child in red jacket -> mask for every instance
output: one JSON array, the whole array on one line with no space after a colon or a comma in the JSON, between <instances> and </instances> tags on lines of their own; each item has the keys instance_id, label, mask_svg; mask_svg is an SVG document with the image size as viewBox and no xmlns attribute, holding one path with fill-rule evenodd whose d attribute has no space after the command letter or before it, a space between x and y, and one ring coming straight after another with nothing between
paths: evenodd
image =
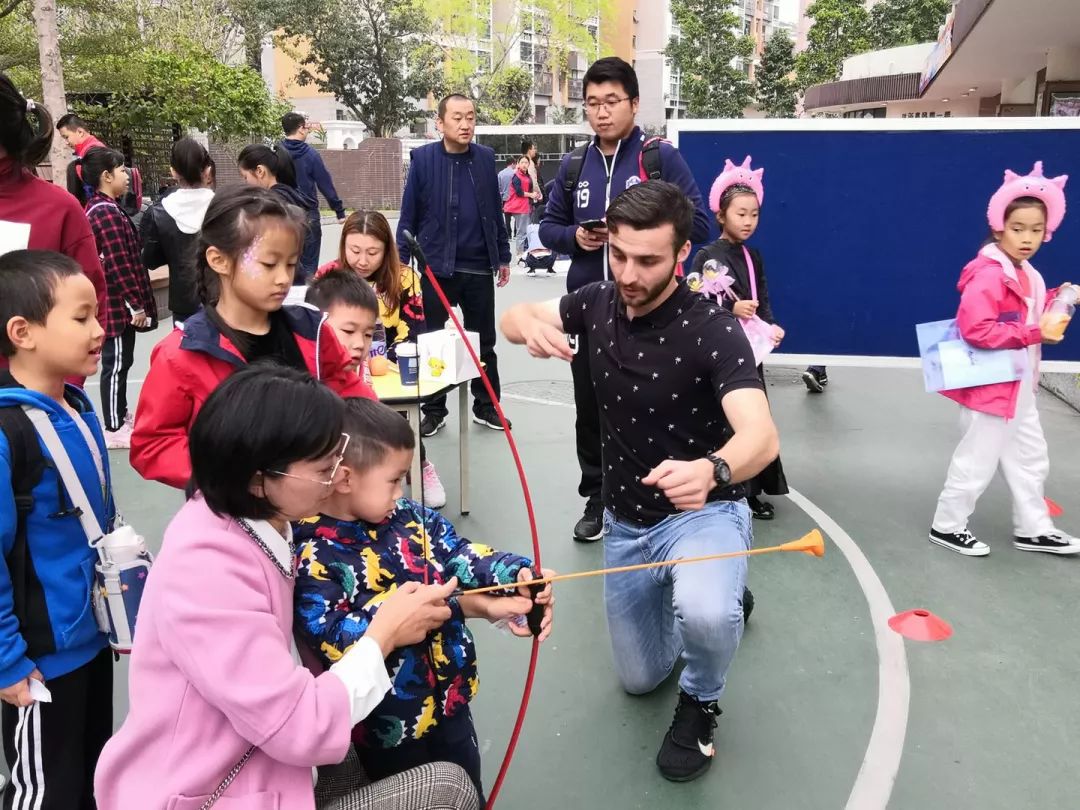
<instances>
[{"instance_id":1,"label":"child in red jacket","mask_svg":"<svg viewBox=\"0 0 1080 810\"><path fill-rule=\"evenodd\" d=\"M975 348L989 350L1027 349L1027 369L1020 381L995 383L941 392L962 406L961 417L964 434L954 454L929 534L929 541L967 556L986 556L990 549L968 530L968 519L999 466L1013 496L1014 546L1020 550L1062 554L1080 554L1080 541L1054 528L1044 496L1044 485L1049 469L1048 451L1036 405L1040 344L1061 342L1062 333L1045 311L1055 296L1028 260L1060 225L1065 212L1064 177L1045 179L1039 162L1029 176L1021 177L1007 170L1003 186L993 196L987 213L994 239L964 269L958 287L962 295L956 321L962 339Z\"/></svg>"},{"instance_id":2,"label":"child in red jacket","mask_svg":"<svg viewBox=\"0 0 1080 810\"><path fill-rule=\"evenodd\" d=\"M243 186L217 194L205 213L198 255L199 292L204 307L160 343L151 354L151 366L142 389L131 444L131 465L145 478L184 488L192 474L187 433L203 403L216 386L236 369L255 361L270 362L308 371L342 396L376 397L354 369L354 364L321 313L306 306L283 306L295 275L304 226L303 219L274 193L263 188Z\"/></svg>"}]
</instances>

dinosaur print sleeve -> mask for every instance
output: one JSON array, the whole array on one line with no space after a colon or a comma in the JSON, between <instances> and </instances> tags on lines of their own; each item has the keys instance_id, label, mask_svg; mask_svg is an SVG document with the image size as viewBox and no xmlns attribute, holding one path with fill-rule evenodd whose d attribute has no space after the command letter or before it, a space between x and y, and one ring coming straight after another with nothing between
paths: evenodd
<instances>
[{"instance_id":1,"label":"dinosaur print sleeve","mask_svg":"<svg viewBox=\"0 0 1080 810\"><path fill-rule=\"evenodd\" d=\"M462 588L482 587L491 585L515 583L521 568L531 568L532 563L529 558L509 552L502 552L483 544L471 542L458 534L452 524L437 512L426 508L425 524L430 530L432 552L439 560L447 577L457 576Z\"/></svg>"},{"instance_id":2,"label":"dinosaur print sleeve","mask_svg":"<svg viewBox=\"0 0 1080 810\"><path fill-rule=\"evenodd\" d=\"M364 548L359 556L352 551L346 554L335 548L332 541L317 537L306 541L299 547L294 606L297 626L301 636L325 665L334 663L363 636L380 605L396 588L391 576L380 564L379 558L371 548Z\"/></svg>"}]
</instances>

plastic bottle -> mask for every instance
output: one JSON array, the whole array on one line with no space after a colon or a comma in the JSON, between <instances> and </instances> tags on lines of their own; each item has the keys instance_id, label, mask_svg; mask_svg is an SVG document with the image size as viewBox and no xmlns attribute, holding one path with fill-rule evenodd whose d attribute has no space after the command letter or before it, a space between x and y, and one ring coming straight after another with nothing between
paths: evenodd
<instances>
[{"instance_id":1,"label":"plastic bottle","mask_svg":"<svg viewBox=\"0 0 1080 810\"><path fill-rule=\"evenodd\" d=\"M376 322L369 354L369 366L372 376L381 376L386 374L388 370L387 347L387 337L385 328L380 320Z\"/></svg>"},{"instance_id":2,"label":"plastic bottle","mask_svg":"<svg viewBox=\"0 0 1080 810\"><path fill-rule=\"evenodd\" d=\"M1080 297L1080 288L1070 284L1061 287L1047 311L1047 323L1045 331L1048 335L1056 339L1061 340L1075 312L1076 305Z\"/></svg>"}]
</instances>

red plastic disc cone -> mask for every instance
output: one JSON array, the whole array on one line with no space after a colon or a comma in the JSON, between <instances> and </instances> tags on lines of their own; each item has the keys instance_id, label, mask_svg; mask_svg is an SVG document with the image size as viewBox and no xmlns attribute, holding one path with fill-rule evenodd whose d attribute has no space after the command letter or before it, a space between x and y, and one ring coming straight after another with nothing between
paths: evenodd
<instances>
[{"instance_id":1,"label":"red plastic disc cone","mask_svg":"<svg viewBox=\"0 0 1080 810\"><path fill-rule=\"evenodd\" d=\"M1043 499L1045 500L1049 513L1052 518L1060 517L1063 513L1062 507L1054 501L1048 497Z\"/></svg>"},{"instance_id":2,"label":"red plastic disc cone","mask_svg":"<svg viewBox=\"0 0 1080 810\"><path fill-rule=\"evenodd\" d=\"M891 629L908 639L927 642L944 640L952 636L952 628L947 622L929 611L924 609L915 609L900 613L889 619L888 623Z\"/></svg>"}]
</instances>

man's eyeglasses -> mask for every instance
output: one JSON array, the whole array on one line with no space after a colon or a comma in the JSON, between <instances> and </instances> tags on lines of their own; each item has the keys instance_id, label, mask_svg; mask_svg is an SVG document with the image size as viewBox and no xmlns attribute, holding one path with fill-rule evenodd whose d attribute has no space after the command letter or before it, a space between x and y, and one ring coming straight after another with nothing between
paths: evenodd
<instances>
[{"instance_id":1,"label":"man's eyeglasses","mask_svg":"<svg viewBox=\"0 0 1080 810\"><path fill-rule=\"evenodd\" d=\"M617 98L610 97L601 101L599 100L589 100L585 105L589 113L596 114L601 108L609 113L615 106L625 101L629 100L629 96Z\"/></svg>"},{"instance_id":2,"label":"man's eyeglasses","mask_svg":"<svg viewBox=\"0 0 1080 810\"><path fill-rule=\"evenodd\" d=\"M322 481L304 476L300 476L287 473L283 471L271 470L265 472L266 475L271 475L279 477L283 477L315 483L327 488L331 487L335 482L336 476L343 462L347 448L349 445L351 436L343 432L341 445L335 456L335 461L331 470L328 480Z\"/></svg>"}]
</instances>

